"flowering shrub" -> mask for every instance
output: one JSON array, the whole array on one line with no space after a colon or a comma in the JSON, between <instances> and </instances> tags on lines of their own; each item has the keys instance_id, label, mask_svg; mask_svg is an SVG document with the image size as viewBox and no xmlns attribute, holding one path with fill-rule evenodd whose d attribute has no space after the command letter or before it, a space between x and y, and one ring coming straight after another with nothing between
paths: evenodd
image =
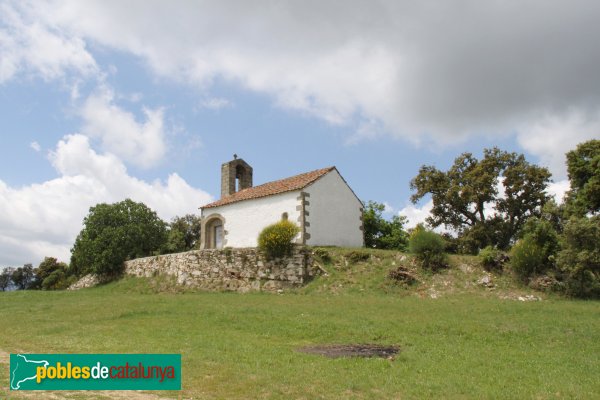
<instances>
[{"instance_id":1,"label":"flowering shrub","mask_svg":"<svg viewBox=\"0 0 600 400\"><path fill-rule=\"evenodd\" d=\"M283 220L268 226L263 229L259 235L258 240L258 245L259 249L265 252L268 258L279 258L290 254L293 246L292 240L299 233L300 229L297 225L287 220Z\"/></svg>"}]
</instances>

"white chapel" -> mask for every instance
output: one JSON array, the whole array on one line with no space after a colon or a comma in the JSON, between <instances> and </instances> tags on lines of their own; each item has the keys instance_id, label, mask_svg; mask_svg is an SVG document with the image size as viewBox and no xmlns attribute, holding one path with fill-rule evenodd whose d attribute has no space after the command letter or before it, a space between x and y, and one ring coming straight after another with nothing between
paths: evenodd
<instances>
[{"instance_id":1,"label":"white chapel","mask_svg":"<svg viewBox=\"0 0 600 400\"><path fill-rule=\"evenodd\" d=\"M221 199L200 207L202 220L201 239L201 249L231 247L257 247L257 238L263 228L282 219L287 219L297 224L301 228L295 243L314 246L318 245L327 246L362 247L364 243L362 220L363 205L335 167L330 167L308 172L253 187L252 174L252 167L243 160L234 155L234 159L221 166Z\"/></svg>"}]
</instances>

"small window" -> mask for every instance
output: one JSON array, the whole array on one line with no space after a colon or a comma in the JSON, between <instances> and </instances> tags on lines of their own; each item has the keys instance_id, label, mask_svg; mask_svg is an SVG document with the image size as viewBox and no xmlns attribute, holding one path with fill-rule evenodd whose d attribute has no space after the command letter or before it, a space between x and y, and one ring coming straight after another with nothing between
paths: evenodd
<instances>
[{"instance_id":1,"label":"small window","mask_svg":"<svg viewBox=\"0 0 600 400\"><path fill-rule=\"evenodd\" d=\"M286 212L284 212L281 217L282 220L288 220L288 213Z\"/></svg>"}]
</instances>

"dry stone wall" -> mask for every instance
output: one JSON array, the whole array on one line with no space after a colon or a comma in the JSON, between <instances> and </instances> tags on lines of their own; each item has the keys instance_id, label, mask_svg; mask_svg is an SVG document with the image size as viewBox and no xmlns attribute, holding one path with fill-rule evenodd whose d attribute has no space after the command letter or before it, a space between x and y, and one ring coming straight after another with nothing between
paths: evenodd
<instances>
[{"instance_id":1,"label":"dry stone wall","mask_svg":"<svg viewBox=\"0 0 600 400\"><path fill-rule=\"evenodd\" d=\"M216 249L201 250L143 258L127 261L125 265L125 274L143 277L148 277L164 274L174 276L179 284L191 287L212 290L228 290L244 292L253 291L274 291L301 286L315 274L310 250L302 247L296 247L290 257L274 260L267 260L256 248Z\"/></svg>"}]
</instances>

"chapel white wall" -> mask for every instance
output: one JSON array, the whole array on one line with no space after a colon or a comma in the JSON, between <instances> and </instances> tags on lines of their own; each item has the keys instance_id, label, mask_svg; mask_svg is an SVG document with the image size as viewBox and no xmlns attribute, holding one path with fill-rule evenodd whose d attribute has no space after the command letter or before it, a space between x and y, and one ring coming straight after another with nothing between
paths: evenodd
<instances>
[{"instance_id":1,"label":"chapel white wall","mask_svg":"<svg viewBox=\"0 0 600 400\"><path fill-rule=\"evenodd\" d=\"M363 231L361 229L362 204L335 169L302 190L311 195L305 199L310 203L304 207L308 213L306 220L309 224L305 231L311 235L305 244L312 245L332 245L346 247L362 247L364 243Z\"/></svg>"},{"instance_id":2,"label":"chapel white wall","mask_svg":"<svg viewBox=\"0 0 600 400\"><path fill-rule=\"evenodd\" d=\"M203 217L208 218L212 214L219 214L225 218L224 230L228 233L225 236L225 247L256 247L258 235L265 226L281 221L283 213L288 213L288 220L296 222L300 214L296 207L299 203L297 199L299 195L299 191L293 191L256 199L247 200L218 207L211 208L203 210Z\"/></svg>"}]
</instances>

